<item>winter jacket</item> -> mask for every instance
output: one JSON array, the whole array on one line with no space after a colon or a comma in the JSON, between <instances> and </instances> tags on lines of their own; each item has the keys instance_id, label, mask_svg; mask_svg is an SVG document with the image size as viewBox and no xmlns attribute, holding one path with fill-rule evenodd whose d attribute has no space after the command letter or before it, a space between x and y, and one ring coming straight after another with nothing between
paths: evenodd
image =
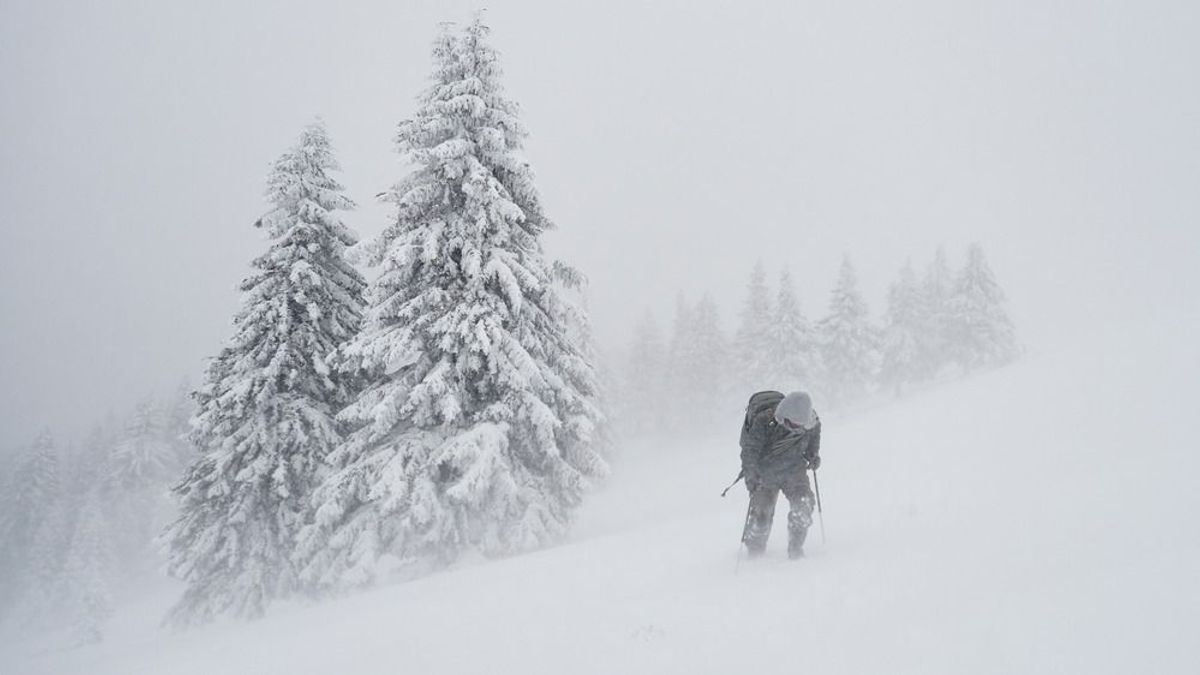
<instances>
[{"instance_id":1,"label":"winter jacket","mask_svg":"<svg viewBox=\"0 0 1200 675\"><path fill-rule=\"evenodd\" d=\"M793 431L775 421L775 408L783 398L783 394L776 392L761 392L751 398L740 436L742 469L748 484L758 484L770 486L782 486L798 474L804 474L813 459L819 457L821 427L819 416L813 429Z\"/></svg>"}]
</instances>

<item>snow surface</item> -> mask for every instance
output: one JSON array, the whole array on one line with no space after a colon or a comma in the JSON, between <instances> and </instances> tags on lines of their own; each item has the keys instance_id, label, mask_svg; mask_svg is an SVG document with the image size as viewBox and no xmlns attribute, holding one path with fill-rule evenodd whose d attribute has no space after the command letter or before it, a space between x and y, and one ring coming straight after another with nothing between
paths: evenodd
<instances>
[{"instance_id":1,"label":"snow surface","mask_svg":"<svg viewBox=\"0 0 1200 675\"><path fill-rule=\"evenodd\" d=\"M102 645L52 653L8 655L5 673L221 674L430 673L711 673L764 672L861 673L1200 673L1200 496L1194 422L1200 359L1192 338L1199 323L1133 323L1089 348L1030 356L1017 364L846 417L824 415L822 486L827 542L814 524L807 560L786 560L782 511L766 559L737 564L737 541L746 500L740 485L724 500L716 495L737 471L737 411L732 411L729 436L700 442L640 442L626 447L610 483L585 506L571 544L495 562L477 564L315 606L284 606L251 624L231 621L175 634L155 627L170 599L166 591L118 617Z\"/></svg>"}]
</instances>

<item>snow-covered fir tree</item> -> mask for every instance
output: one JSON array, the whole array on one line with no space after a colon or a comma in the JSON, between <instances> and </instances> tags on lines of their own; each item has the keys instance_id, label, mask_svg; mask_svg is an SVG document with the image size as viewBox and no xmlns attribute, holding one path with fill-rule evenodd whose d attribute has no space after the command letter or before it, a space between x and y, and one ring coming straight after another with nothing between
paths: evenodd
<instances>
[{"instance_id":1,"label":"snow-covered fir tree","mask_svg":"<svg viewBox=\"0 0 1200 675\"><path fill-rule=\"evenodd\" d=\"M699 431L708 429L717 422L722 404L731 397L730 374L730 352L727 338L722 330L717 306L711 294L706 293L696 305L683 310L678 334L673 341L671 360L671 390L667 394L675 403L676 427L684 431Z\"/></svg>"},{"instance_id":2,"label":"snow-covered fir tree","mask_svg":"<svg viewBox=\"0 0 1200 675\"><path fill-rule=\"evenodd\" d=\"M110 479L121 488L127 490L149 484L160 484L169 479L172 473L172 453L163 439L163 426L162 412L152 399L147 398L138 403L126 426L121 438L113 449L110 464Z\"/></svg>"},{"instance_id":3,"label":"snow-covered fir tree","mask_svg":"<svg viewBox=\"0 0 1200 675\"><path fill-rule=\"evenodd\" d=\"M63 598L61 582L64 562L69 542L73 500L61 490L44 505L42 521L28 549L26 571L23 577L21 592L17 612L27 627L49 625L62 607Z\"/></svg>"},{"instance_id":4,"label":"snow-covered fir tree","mask_svg":"<svg viewBox=\"0 0 1200 675\"><path fill-rule=\"evenodd\" d=\"M13 597L17 590L16 575L19 562L18 552L14 542L17 523L16 513L17 467L21 453L15 449L3 457L0 467L0 623L12 604Z\"/></svg>"},{"instance_id":5,"label":"snow-covered fir tree","mask_svg":"<svg viewBox=\"0 0 1200 675\"><path fill-rule=\"evenodd\" d=\"M109 426L110 420L93 425L80 446L80 450L76 457L72 459L66 477L69 493L79 495L96 486L104 487L111 483L110 477L111 467L110 460L117 443L115 431Z\"/></svg>"},{"instance_id":6,"label":"snow-covered fir tree","mask_svg":"<svg viewBox=\"0 0 1200 675\"><path fill-rule=\"evenodd\" d=\"M771 367L770 375L755 386L757 390L771 388L787 391L802 389L812 392L819 397L823 396L823 386L819 381L820 361L816 336L812 326L803 313L790 272L785 269L781 275L772 319L770 323L769 360Z\"/></svg>"},{"instance_id":7,"label":"snow-covered fir tree","mask_svg":"<svg viewBox=\"0 0 1200 675\"><path fill-rule=\"evenodd\" d=\"M195 412L195 402L192 396L192 387L188 379L183 378L173 393L167 398L161 407L161 439L172 451L172 470L177 474L190 465L194 457L195 447L187 440L190 433L190 421Z\"/></svg>"},{"instance_id":8,"label":"snow-covered fir tree","mask_svg":"<svg viewBox=\"0 0 1200 675\"><path fill-rule=\"evenodd\" d=\"M843 259L836 285L831 294L828 314L819 323L823 372L822 379L827 397L832 407L851 404L864 395L876 372L877 354L877 335L869 320L867 306L858 289L857 276L848 256Z\"/></svg>"},{"instance_id":9,"label":"snow-covered fir tree","mask_svg":"<svg viewBox=\"0 0 1200 675\"><path fill-rule=\"evenodd\" d=\"M61 481L59 456L54 439L49 430L43 430L35 439L32 445L17 462L11 478L11 492L6 495L7 507L3 516L4 538L1 554L4 567L0 583L0 610L13 607L28 590L37 566L34 549L36 540L47 541L48 530L59 526L53 522L54 511L58 508L61 494Z\"/></svg>"},{"instance_id":10,"label":"snow-covered fir tree","mask_svg":"<svg viewBox=\"0 0 1200 675\"><path fill-rule=\"evenodd\" d=\"M554 276L563 315L565 319L567 339L577 347L579 356L592 367L595 383L591 402L598 414L590 442L590 448L606 462L614 447L617 431L608 411L612 409L611 398L617 390L618 373L612 369L602 355L594 335L587 303L585 277L575 268L559 263L553 263L559 268Z\"/></svg>"},{"instance_id":11,"label":"snow-covered fir tree","mask_svg":"<svg viewBox=\"0 0 1200 675\"><path fill-rule=\"evenodd\" d=\"M65 554L61 583L64 609L73 624L71 628L80 643L97 642L102 638L103 625L113 611L112 583L116 561L111 543L113 538L102 508L102 496L98 485L86 492L80 501L71 536Z\"/></svg>"},{"instance_id":12,"label":"snow-covered fir tree","mask_svg":"<svg viewBox=\"0 0 1200 675\"><path fill-rule=\"evenodd\" d=\"M138 404L108 455L105 474L107 517L115 523L113 545L119 557L132 566L130 571L143 572L155 564L151 552L155 538L175 511L170 489L180 476L182 468L177 464L178 452L165 438L163 409L154 401L148 397Z\"/></svg>"},{"instance_id":13,"label":"snow-covered fir tree","mask_svg":"<svg viewBox=\"0 0 1200 675\"><path fill-rule=\"evenodd\" d=\"M243 307L234 320L234 337L209 366L205 382L196 394L199 409L191 439L202 455L191 465L177 491L181 501L180 515L169 531L170 571L188 584L182 600L172 609L169 619L178 625L206 620L220 613L248 617L260 615L271 599L291 593L298 583L292 563L296 535L305 520L313 487L320 479L324 460L342 440L334 415L350 397L345 377L329 368L327 359L357 332L362 317L364 280L343 255L357 239L336 213L354 207L330 173L338 169L324 126L316 122L304 130L297 145L278 158L268 181L267 198L275 207L255 225L265 229L272 241L268 251L253 261L254 273L242 283Z\"/></svg>"},{"instance_id":14,"label":"snow-covered fir tree","mask_svg":"<svg viewBox=\"0 0 1200 675\"><path fill-rule=\"evenodd\" d=\"M621 404L622 416L626 430L634 434L643 434L659 430L667 392L667 352L661 329L655 316L647 310L636 326L634 338L630 350Z\"/></svg>"},{"instance_id":15,"label":"snow-covered fir tree","mask_svg":"<svg viewBox=\"0 0 1200 675\"><path fill-rule=\"evenodd\" d=\"M301 551L305 580L328 589L365 584L396 563L412 563L409 571L450 563L469 551L497 557L560 539L591 480L606 473L606 464L594 446L602 414L597 405L597 377L581 346L572 341L569 310L555 283L577 275L570 267L545 259L539 238L552 225L542 208L529 164L521 154L525 134L514 103L504 94L496 51L488 44L488 29L478 19L463 31L446 30L435 42L433 83L420 97L417 112L398 126L397 146L416 169L389 192L397 210L394 222L362 248L370 265L383 267L369 292L369 309L363 330L347 349L342 367L364 377L365 390L340 416L354 431L331 457L335 470L316 493L316 520L304 533Z\"/></svg>"},{"instance_id":16,"label":"snow-covered fir tree","mask_svg":"<svg viewBox=\"0 0 1200 675\"><path fill-rule=\"evenodd\" d=\"M60 456L53 435L45 428L35 439L16 475L15 496L14 531L18 548L27 547L47 514L47 507L56 501L61 492L61 469Z\"/></svg>"},{"instance_id":17,"label":"snow-covered fir tree","mask_svg":"<svg viewBox=\"0 0 1200 675\"><path fill-rule=\"evenodd\" d=\"M921 344L923 325L921 289L918 284L915 273L909 260L901 270L898 279L889 286L882 338L882 354L879 378L883 386L892 388L897 396L901 394L904 386L918 380L922 373L922 361Z\"/></svg>"},{"instance_id":18,"label":"snow-covered fir tree","mask_svg":"<svg viewBox=\"0 0 1200 675\"><path fill-rule=\"evenodd\" d=\"M14 613L26 627L45 624L50 618L60 599L57 583L69 535L70 505L63 478L62 455L48 429L37 437L22 471L18 474L17 509L15 516L18 524L13 544L17 549L18 563L14 578L18 585Z\"/></svg>"},{"instance_id":19,"label":"snow-covered fir tree","mask_svg":"<svg viewBox=\"0 0 1200 675\"><path fill-rule=\"evenodd\" d=\"M686 401L678 395L687 374L687 364L682 360L683 345L692 328L694 308L683 293L679 292L675 298L670 337L666 347L666 359L664 367L664 383L665 395L662 404L663 412L662 425L672 432L684 431Z\"/></svg>"},{"instance_id":20,"label":"snow-covered fir tree","mask_svg":"<svg viewBox=\"0 0 1200 675\"><path fill-rule=\"evenodd\" d=\"M919 336L919 367L921 380L934 378L950 362L951 320L951 296L953 291L954 279L943 247L939 246L927 267L921 284L919 312L921 329Z\"/></svg>"},{"instance_id":21,"label":"snow-covered fir tree","mask_svg":"<svg viewBox=\"0 0 1200 675\"><path fill-rule=\"evenodd\" d=\"M982 246L973 243L968 249L967 260L956 281L950 307L950 319L953 355L959 366L968 371L984 366L1005 364L1015 359L1018 353L1013 324L1004 307L1005 297L988 264Z\"/></svg>"},{"instance_id":22,"label":"snow-covered fir tree","mask_svg":"<svg viewBox=\"0 0 1200 675\"><path fill-rule=\"evenodd\" d=\"M746 294L734 343L733 366L735 370L732 383L743 391L754 391L761 389L778 373L777 365L772 362L772 313L764 264L758 260L752 271L746 290Z\"/></svg>"}]
</instances>

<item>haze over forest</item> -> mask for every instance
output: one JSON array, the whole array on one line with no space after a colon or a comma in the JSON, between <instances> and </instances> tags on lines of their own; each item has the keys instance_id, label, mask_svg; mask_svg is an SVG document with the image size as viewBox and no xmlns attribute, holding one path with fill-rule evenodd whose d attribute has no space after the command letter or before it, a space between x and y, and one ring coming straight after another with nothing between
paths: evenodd
<instances>
[{"instance_id":1,"label":"haze over forest","mask_svg":"<svg viewBox=\"0 0 1200 675\"><path fill-rule=\"evenodd\" d=\"M973 240L983 244L1006 291L1025 346L1037 350L1067 343L1101 323L1185 301L1197 244L1200 80L1196 79L1198 8L1188 2L1108 3L1081 8L1073 3L780 4L753 10L721 3L614 3L585 7L540 3L492 3L487 14L504 60L507 88L531 133L527 148L548 213L561 229L547 237L548 253L577 265L590 279L588 298L601 348L616 359L630 343L634 319L648 308L668 318L676 293L713 293L730 332L747 276L758 258L773 270L790 266L806 313L822 314L843 253L851 254L876 317L887 285L908 256L920 265L939 244L957 258ZM373 198L404 175L391 140L426 79L431 27L470 15L469 3L358 3L331 13L322 3L165 5L151 2L105 3L12 2L0 9L0 123L5 244L0 254L0 446L26 445L43 425L76 437L109 412L124 412L150 391L166 395L186 373L194 380L227 336L238 282L263 240L249 225L266 210L261 185L270 163L316 113L325 118L344 170L340 178L360 207L345 218L366 239L386 224L389 210Z\"/></svg>"}]
</instances>

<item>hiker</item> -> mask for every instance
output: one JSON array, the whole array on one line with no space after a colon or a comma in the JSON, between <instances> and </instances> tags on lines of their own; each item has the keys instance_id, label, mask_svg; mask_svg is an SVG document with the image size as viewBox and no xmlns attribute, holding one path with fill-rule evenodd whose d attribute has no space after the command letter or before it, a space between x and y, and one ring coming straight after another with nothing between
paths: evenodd
<instances>
[{"instance_id":1,"label":"hiker","mask_svg":"<svg viewBox=\"0 0 1200 675\"><path fill-rule=\"evenodd\" d=\"M776 390L755 393L750 399L740 437L742 470L750 498L750 502L742 539L751 557L764 553L772 524L776 501L781 490L789 502L788 523L788 556L793 559L803 557L803 547L814 507L814 497L808 481L807 470L820 467L820 421L812 406L811 396L807 392L797 391L784 395Z\"/></svg>"}]
</instances>

